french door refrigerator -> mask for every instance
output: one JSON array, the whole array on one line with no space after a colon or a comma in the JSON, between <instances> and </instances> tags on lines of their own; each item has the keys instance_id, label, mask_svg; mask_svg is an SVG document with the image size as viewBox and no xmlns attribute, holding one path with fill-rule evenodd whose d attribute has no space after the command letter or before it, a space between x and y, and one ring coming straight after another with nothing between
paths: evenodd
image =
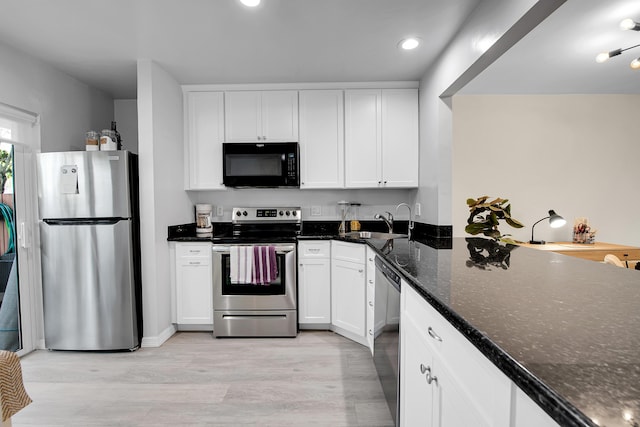
<instances>
[{"instance_id":1,"label":"french door refrigerator","mask_svg":"<svg viewBox=\"0 0 640 427\"><path fill-rule=\"evenodd\" d=\"M77 152L39 153L37 159L38 185L45 343L46 348L56 350L133 350L139 347L142 335L141 286L137 156L127 151Z\"/></svg>"}]
</instances>

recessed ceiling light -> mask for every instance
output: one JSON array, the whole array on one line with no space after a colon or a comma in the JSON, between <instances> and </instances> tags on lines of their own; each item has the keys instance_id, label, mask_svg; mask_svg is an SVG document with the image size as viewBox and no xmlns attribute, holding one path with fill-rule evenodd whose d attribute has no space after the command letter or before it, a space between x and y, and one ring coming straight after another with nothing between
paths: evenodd
<instances>
[{"instance_id":1,"label":"recessed ceiling light","mask_svg":"<svg viewBox=\"0 0 640 427\"><path fill-rule=\"evenodd\" d=\"M248 7L255 7L259 5L261 0L240 0L240 2L244 5Z\"/></svg>"},{"instance_id":2,"label":"recessed ceiling light","mask_svg":"<svg viewBox=\"0 0 640 427\"><path fill-rule=\"evenodd\" d=\"M411 50L417 48L420 44L420 39L416 37L410 37L404 39L399 42L399 47L405 50Z\"/></svg>"}]
</instances>

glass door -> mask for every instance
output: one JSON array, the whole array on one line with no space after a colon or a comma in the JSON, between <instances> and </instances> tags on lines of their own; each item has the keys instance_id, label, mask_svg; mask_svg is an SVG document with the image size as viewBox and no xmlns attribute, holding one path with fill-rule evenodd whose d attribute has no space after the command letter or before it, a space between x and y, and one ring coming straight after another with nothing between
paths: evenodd
<instances>
[{"instance_id":1,"label":"glass door","mask_svg":"<svg viewBox=\"0 0 640 427\"><path fill-rule=\"evenodd\" d=\"M38 248L37 221L37 202L35 184L35 153L40 147L40 131L38 118L35 114L0 103L0 349L14 351L21 355L25 354L35 349L38 334L37 325L41 324L40 261Z\"/></svg>"},{"instance_id":2,"label":"glass door","mask_svg":"<svg viewBox=\"0 0 640 427\"><path fill-rule=\"evenodd\" d=\"M230 254L222 254L222 295L286 295L285 285L286 281L285 257L284 253L276 253L277 271L277 276L271 283L267 284L237 283L232 283L230 277Z\"/></svg>"},{"instance_id":3,"label":"glass door","mask_svg":"<svg viewBox=\"0 0 640 427\"><path fill-rule=\"evenodd\" d=\"M20 321L20 300L18 280L18 264L16 251L15 208L13 178L14 162L13 145L2 142L0 146L0 268L0 350L17 351L22 349Z\"/></svg>"}]
</instances>

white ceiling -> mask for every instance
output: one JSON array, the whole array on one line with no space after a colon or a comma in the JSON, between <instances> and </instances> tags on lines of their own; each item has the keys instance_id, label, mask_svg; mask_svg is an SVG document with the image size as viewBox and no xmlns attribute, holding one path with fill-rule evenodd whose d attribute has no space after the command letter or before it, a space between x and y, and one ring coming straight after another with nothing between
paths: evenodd
<instances>
[{"instance_id":1,"label":"white ceiling","mask_svg":"<svg viewBox=\"0 0 640 427\"><path fill-rule=\"evenodd\" d=\"M640 70L634 70L629 67L631 60L640 57L640 46L600 64L594 61L598 53L640 44L640 32L620 30L619 23L625 18L631 18L640 23L640 0L568 0L550 16L458 93L533 94L554 94L625 93L640 94Z\"/></svg>"},{"instance_id":2,"label":"white ceiling","mask_svg":"<svg viewBox=\"0 0 640 427\"><path fill-rule=\"evenodd\" d=\"M418 80L479 0L264 0L257 9L246 8L236 0L3 0L0 41L47 61L69 74L120 99L136 98L136 59L141 58L152 59L183 84L321 82ZM408 34L423 38L424 44L416 51L404 52L397 49L397 43Z\"/></svg>"},{"instance_id":3,"label":"white ceiling","mask_svg":"<svg viewBox=\"0 0 640 427\"><path fill-rule=\"evenodd\" d=\"M257 9L249 9L232 0L2 0L3 23L0 27L0 41L40 58L82 81L107 92L117 99L136 98L136 59L151 58L183 84L323 82L418 80L471 11L480 0L265 0ZM631 70L628 65L632 58L640 56L640 47L602 64L593 61L597 53L640 43L640 32L618 30L618 22L627 16L640 21L640 0L569 0L549 18L463 89L462 93L640 93L640 71ZM410 52L399 51L396 42L408 35L417 35L425 41L418 50Z\"/></svg>"}]
</instances>

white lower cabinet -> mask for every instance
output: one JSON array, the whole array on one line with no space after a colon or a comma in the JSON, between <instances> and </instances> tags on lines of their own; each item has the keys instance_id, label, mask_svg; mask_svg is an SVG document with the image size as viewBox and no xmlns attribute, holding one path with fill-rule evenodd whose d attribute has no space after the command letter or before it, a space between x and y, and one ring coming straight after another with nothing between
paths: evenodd
<instances>
[{"instance_id":1,"label":"white lower cabinet","mask_svg":"<svg viewBox=\"0 0 640 427\"><path fill-rule=\"evenodd\" d=\"M401 318L400 417L401 425L406 427L421 426L454 427L464 426L511 427L550 427L558 425L538 406L411 287L403 282L401 297Z\"/></svg>"},{"instance_id":2,"label":"white lower cabinet","mask_svg":"<svg viewBox=\"0 0 640 427\"><path fill-rule=\"evenodd\" d=\"M515 421L514 425L518 427L559 427L559 424L557 423L546 414L539 405L538 405L521 390L515 386L515 391L514 404L513 406L515 413L514 419Z\"/></svg>"},{"instance_id":3,"label":"white lower cabinet","mask_svg":"<svg viewBox=\"0 0 640 427\"><path fill-rule=\"evenodd\" d=\"M179 329L189 329L187 325L207 325L206 329L213 329L213 299L211 243L204 243L190 242L188 243L176 243L175 283L176 287L176 324L186 326Z\"/></svg>"},{"instance_id":4,"label":"white lower cabinet","mask_svg":"<svg viewBox=\"0 0 640 427\"><path fill-rule=\"evenodd\" d=\"M332 330L365 346L369 346L366 335L366 298L365 245L338 241L332 241L331 272L331 324Z\"/></svg>"},{"instance_id":5,"label":"white lower cabinet","mask_svg":"<svg viewBox=\"0 0 640 427\"><path fill-rule=\"evenodd\" d=\"M331 274L330 241L299 241L298 246L298 321L300 329L307 329L328 328L331 323Z\"/></svg>"},{"instance_id":6,"label":"white lower cabinet","mask_svg":"<svg viewBox=\"0 0 640 427\"><path fill-rule=\"evenodd\" d=\"M409 286L404 283L402 288L401 351L401 424L406 427L420 425L444 427L475 426L510 427L512 382L503 374Z\"/></svg>"},{"instance_id":7,"label":"white lower cabinet","mask_svg":"<svg viewBox=\"0 0 640 427\"><path fill-rule=\"evenodd\" d=\"M374 353L374 340L379 331L378 325L375 324L376 314L376 310L380 310L380 304L376 304L377 298L377 293L375 277L375 253L368 245L366 248L366 317L366 334L367 344L372 354Z\"/></svg>"}]
</instances>

